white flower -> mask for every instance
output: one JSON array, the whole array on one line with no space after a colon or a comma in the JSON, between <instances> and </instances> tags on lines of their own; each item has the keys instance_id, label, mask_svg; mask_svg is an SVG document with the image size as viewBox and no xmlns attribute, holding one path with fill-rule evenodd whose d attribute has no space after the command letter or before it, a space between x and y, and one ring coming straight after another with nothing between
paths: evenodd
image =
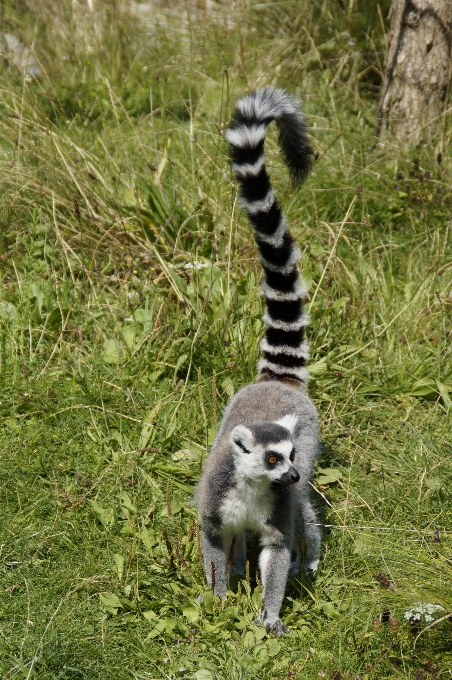
<instances>
[{"instance_id":1,"label":"white flower","mask_svg":"<svg viewBox=\"0 0 452 680\"><path fill-rule=\"evenodd\" d=\"M210 263L195 260L191 263L189 263L185 264L183 268L186 270L191 270L195 269L197 270L209 267Z\"/></svg>"},{"instance_id":2,"label":"white flower","mask_svg":"<svg viewBox=\"0 0 452 680\"><path fill-rule=\"evenodd\" d=\"M135 290L129 290L131 291L127 291L126 295L128 299L131 304L137 304L139 301L140 294Z\"/></svg>"},{"instance_id":3,"label":"white flower","mask_svg":"<svg viewBox=\"0 0 452 680\"><path fill-rule=\"evenodd\" d=\"M419 602L414 604L414 606L411 610L407 610L404 614L404 618L408 621L416 622L424 619L425 622L430 623L436 620L434 616L435 612L444 611L444 607L436 604L428 603L423 603Z\"/></svg>"}]
</instances>

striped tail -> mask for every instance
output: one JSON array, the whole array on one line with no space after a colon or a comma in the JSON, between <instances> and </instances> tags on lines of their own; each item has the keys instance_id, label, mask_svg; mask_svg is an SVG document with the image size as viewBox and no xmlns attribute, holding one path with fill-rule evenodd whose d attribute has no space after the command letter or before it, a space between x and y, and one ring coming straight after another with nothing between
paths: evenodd
<instances>
[{"instance_id":1,"label":"striped tail","mask_svg":"<svg viewBox=\"0 0 452 680\"><path fill-rule=\"evenodd\" d=\"M303 301L308 293L298 274L296 263L300 254L288 229L285 218L275 198L265 166L264 143L268 126L272 120L276 120L279 130L279 144L283 159L288 167L294 185L300 185L307 176L311 167L313 152L308 140L303 115L296 100L283 90L268 86L250 93L239 100L225 135L229 144L232 167L240 187L240 204L244 208L253 227L261 261L265 274L264 293L266 300L266 311L263 318L267 328L261 347L263 357L258 364L260 378L283 380L289 378L306 385L308 380L306 365L310 350L304 333L309 319L303 309Z\"/></svg>"}]
</instances>

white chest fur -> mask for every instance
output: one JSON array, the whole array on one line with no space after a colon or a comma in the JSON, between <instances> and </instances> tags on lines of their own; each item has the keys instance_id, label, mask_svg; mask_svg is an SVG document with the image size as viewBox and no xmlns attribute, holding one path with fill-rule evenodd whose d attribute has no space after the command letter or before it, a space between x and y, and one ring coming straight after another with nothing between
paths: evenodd
<instances>
[{"instance_id":1,"label":"white chest fur","mask_svg":"<svg viewBox=\"0 0 452 680\"><path fill-rule=\"evenodd\" d=\"M223 526L230 529L235 532L244 529L261 530L270 516L272 511L272 494L267 480L261 483L254 480L244 480L242 479L228 492L221 506L220 510Z\"/></svg>"}]
</instances>

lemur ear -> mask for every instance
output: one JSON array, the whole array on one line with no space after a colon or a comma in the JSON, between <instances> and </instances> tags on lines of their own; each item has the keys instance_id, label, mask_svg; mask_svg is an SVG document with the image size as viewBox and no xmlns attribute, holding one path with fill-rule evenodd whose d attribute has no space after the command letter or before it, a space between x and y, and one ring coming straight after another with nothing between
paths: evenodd
<instances>
[{"instance_id":1,"label":"lemur ear","mask_svg":"<svg viewBox=\"0 0 452 680\"><path fill-rule=\"evenodd\" d=\"M295 414L288 414L279 420L275 422L288 430L292 434L295 429L298 421L298 416Z\"/></svg>"},{"instance_id":2,"label":"lemur ear","mask_svg":"<svg viewBox=\"0 0 452 680\"><path fill-rule=\"evenodd\" d=\"M255 444L254 438L252 433L249 429L242 425L237 425L233 430L231 434L231 442L238 453L239 452L250 453L253 448Z\"/></svg>"}]
</instances>

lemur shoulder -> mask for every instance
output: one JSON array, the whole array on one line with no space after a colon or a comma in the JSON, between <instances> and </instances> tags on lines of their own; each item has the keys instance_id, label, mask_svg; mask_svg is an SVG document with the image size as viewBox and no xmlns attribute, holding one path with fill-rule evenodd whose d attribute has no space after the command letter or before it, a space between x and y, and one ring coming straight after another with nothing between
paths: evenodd
<instances>
[{"instance_id":1,"label":"lemur shoulder","mask_svg":"<svg viewBox=\"0 0 452 680\"><path fill-rule=\"evenodd\" d=\"M276 635L289 631L279 618L288 575L299 572L303 558L303 569L316 571L319 561L321 536L315 511L311 503L309 482L318 449L318 421L315 407L307 394L308 373L306 368L309 352L305 332L308 321L303 305L307 292L297 270L298 251L274 194L265 168L264 143L268 125L275 119L279 129L279 145L293 182L298 185L305 179L310 169L313 155L307 136L305 122L297 101L281 89L266 87L248 94L238 101L226 134L233 170L239 185L239 199L253 228L265 279L263 286L266 303L264 318L266 331L261 343L262 357L258 363L257 382L240 389L227 407L216 438L206 462L196 493L201 525L205 573L210 586L215 572L214 594L226 597L228 560L232 542L235 537L230 574L244 574L246 566L246 529L259 533L261 550L259 560L264 602L261 620L267 631L273 630Z\"/></svg>"}]
</instances>

